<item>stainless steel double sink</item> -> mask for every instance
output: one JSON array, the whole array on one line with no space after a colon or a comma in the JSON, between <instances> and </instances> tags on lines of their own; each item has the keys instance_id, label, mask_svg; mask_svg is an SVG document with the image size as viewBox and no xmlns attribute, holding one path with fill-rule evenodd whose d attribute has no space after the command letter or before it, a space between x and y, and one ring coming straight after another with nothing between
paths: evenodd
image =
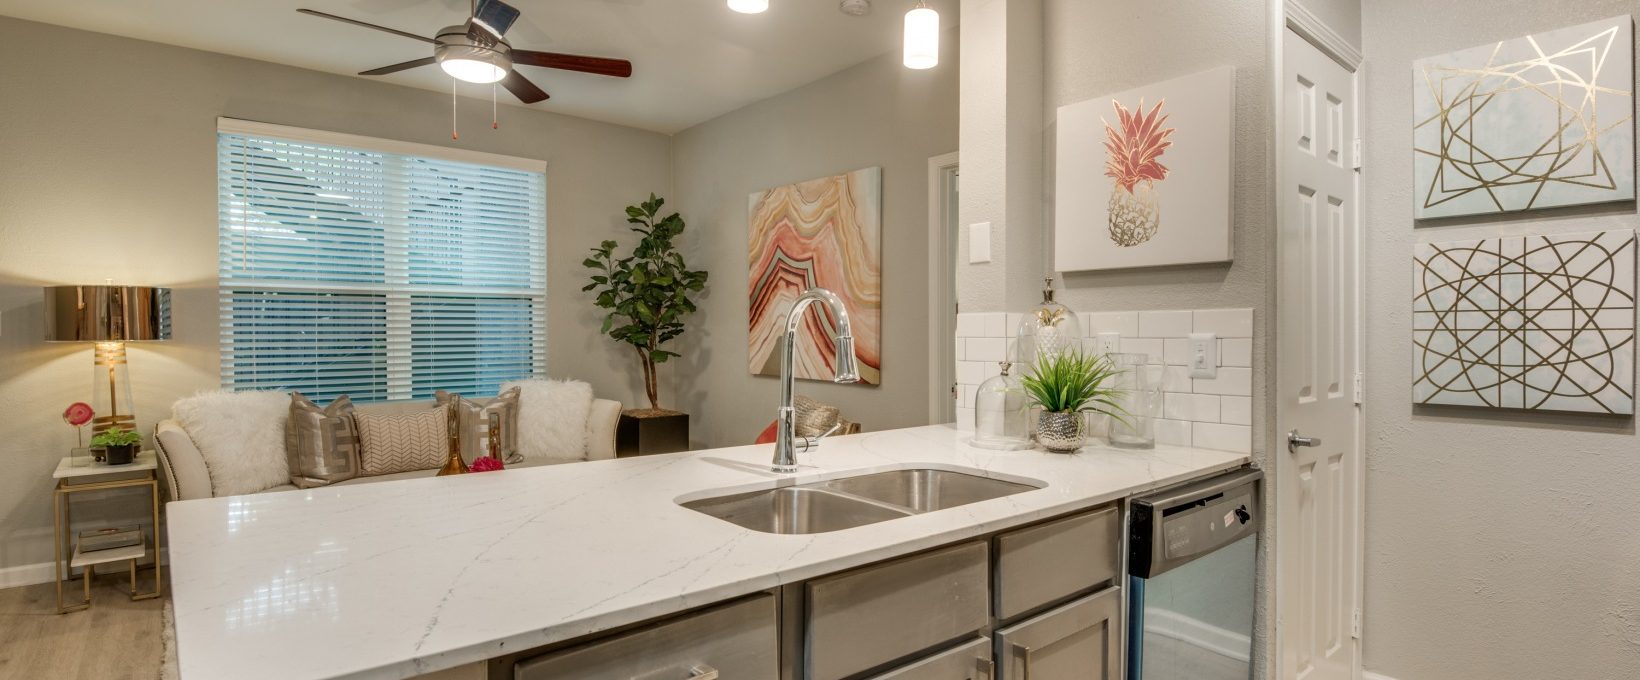
<instances>
[{"instance_id":1,"label":"stainless steel double sink","mask_svg":"<svg viewBox=\"0 0 1640 680\"><path fill-rule=\"evenodd\" d=\"M941 469L921 468L889 471L687 501L681 506L755 531L777 534L813 534L840 530L983 501L1033 490L1041 486L994 479L972 474Z\"/></svg>"}]
</instances>

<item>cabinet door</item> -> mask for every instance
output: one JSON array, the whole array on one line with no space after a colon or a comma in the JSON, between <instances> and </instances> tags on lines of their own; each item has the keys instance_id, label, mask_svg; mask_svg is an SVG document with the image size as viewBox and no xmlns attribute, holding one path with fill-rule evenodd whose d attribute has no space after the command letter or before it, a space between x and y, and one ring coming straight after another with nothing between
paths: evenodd
<instances>
[{"instance_id":1,"label":"cabinet door","mask_svg":"<svg viewBox=\"0 0 1640 680\"><path fill-rule=\"evenodd\" d=\"M1119 680L1122 667L1122 655L1121 588L1112 588L1082 598L997 632L998 680Z\"/></svg>"},{"instance_id":2,"label":"cabinet door","mask_svg":"<svg viewBox=\"0 0 1640 680\"><path fill-rule=\"evenodd\" d=\"M992 647L990 638L982 637L951 649L914 661L882 674L874 676L869 680L994 680L994 665L992 661Z\"/></svg>"},{"instance_id":3,"label":"cabinet door","mask_svg":"<svg viewBox=\"0 0 1640 680\"><path fill-rule=\"evenodd\" d=\"M630 631L606 639L520 661L515 665L514 680L687 680L691 678L757 679L778 677L779 650L774 596L761 595Z\"/></svg>"},{"instance_id":4,"label":"cabinet door","mask_svg":"<svg viewBox=\"0 0 1640 680\"><path fill-rule=\"evenodd\" d=\"M1121 538L1118 507L1109 506L1093 511L997 535L995 596L997 618L1007 620L1115 579L1119 569Z\"/></svg>"}]
</instances>

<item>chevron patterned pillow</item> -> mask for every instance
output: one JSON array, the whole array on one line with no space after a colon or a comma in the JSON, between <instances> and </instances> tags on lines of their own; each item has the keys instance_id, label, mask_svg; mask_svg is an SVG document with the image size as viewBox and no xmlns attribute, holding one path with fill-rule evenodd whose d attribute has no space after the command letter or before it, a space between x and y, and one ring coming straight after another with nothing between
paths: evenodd
<instances>
[{"instance_id":1,"label":"chevron patterned pillow","mask_svg":"<svg viewBox=\"0 0 1640 680\"><path fill-rule=\"evenodd\" d=\"M447 409L439 407L423 411L401 414L374 414L359 412L354 417L359 430L361 449L361 476L373 476L440 468L444 463L448 454L448 436Z\"/></svg>"}]
</instances>

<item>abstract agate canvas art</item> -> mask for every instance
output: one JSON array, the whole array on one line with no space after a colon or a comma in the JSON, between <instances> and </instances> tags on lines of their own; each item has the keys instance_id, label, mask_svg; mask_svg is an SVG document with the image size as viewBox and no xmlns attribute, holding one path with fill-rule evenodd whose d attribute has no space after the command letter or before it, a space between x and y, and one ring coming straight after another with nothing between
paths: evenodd
<instances>
[{"instance_id":1,"label":"abstract agate canvas art","mask_svg":"<svg viewBox=\"0 0 1640 680\"><path fill-rule=\"evenodd\" d=\"M1485 45L1416 61L1413 68L1415 207L1418 219L1517 211L1634 199L1635 193L1632 21L1628 15Z\"/></svg>"},{"instance_id":2,"label":"abstract agate canvas art","mask_svg":"<svg viewBox=\"0 0 1640 680\"><path fill-rule=\"evenodd\" d=\"M1054 267L1061 272L1228 261L1231 257L1231 206L1234 99L1234 68L1224 67L1060 107L1057 116Z\"/></svg>"},{"instance_id":3,"label":"abstract agate canvas art","mask_svg":"<svg viewBox=\"0 0 1640 680\"><path fill-rule=\"evenodd\" d=\"M1635 285L1636 242L1632 229L1601 232L1536 236L1515 236L1415 246L1413 318L1413 395L1415 403L1632 415L1634 407Z\"/></svg>"},{"instance_id":4,"label":"abstract agate canvas art","mask_svg":"<svg viewBox=\"0 0 1640 680\"><path fill-rule=\"evenodd\" d=\"M881 347L880 328L882 269L880 244L882 211L881 168L873 167L844 174L801 182L751 194L749 198L749 280L749 367L752 374L779 375L786 317L795 299L810 287L823 287L842 297L849 316L861 381L872 385L881 383ZM835 321L821 304L811 306L798 332L794 364L796 378L831 381L835 359Z\"/></svg>"}]
</instances>

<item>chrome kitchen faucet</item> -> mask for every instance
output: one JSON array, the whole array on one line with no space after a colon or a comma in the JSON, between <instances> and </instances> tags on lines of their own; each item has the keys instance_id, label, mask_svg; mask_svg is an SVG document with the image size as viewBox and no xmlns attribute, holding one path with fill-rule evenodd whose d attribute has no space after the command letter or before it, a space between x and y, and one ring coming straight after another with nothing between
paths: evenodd
<instances>
[{"instance_id":1,"label":"chrome kitchen faucet","mask_svg":"<svg viewBox=\"0 0 1640 680\"><path fill-rule=\"evenodd\" d=\"M837 335L835 343L834 383L852 383L859 380L850 322L844 303L837 295L826 289L815 287L809 289L799 296L788 313L780 374L781 400L777 418L776 446L771 469L778 473L789 473L798 470L795 455L799 445L804 452L819 446L819 441L839 428L838 424L817 437L803 437L801 442L795 442L793 397L794 385L794 354L798 324L811 304L818 301L829 307L837 323Z\"/></svg>"}]
</instances>

